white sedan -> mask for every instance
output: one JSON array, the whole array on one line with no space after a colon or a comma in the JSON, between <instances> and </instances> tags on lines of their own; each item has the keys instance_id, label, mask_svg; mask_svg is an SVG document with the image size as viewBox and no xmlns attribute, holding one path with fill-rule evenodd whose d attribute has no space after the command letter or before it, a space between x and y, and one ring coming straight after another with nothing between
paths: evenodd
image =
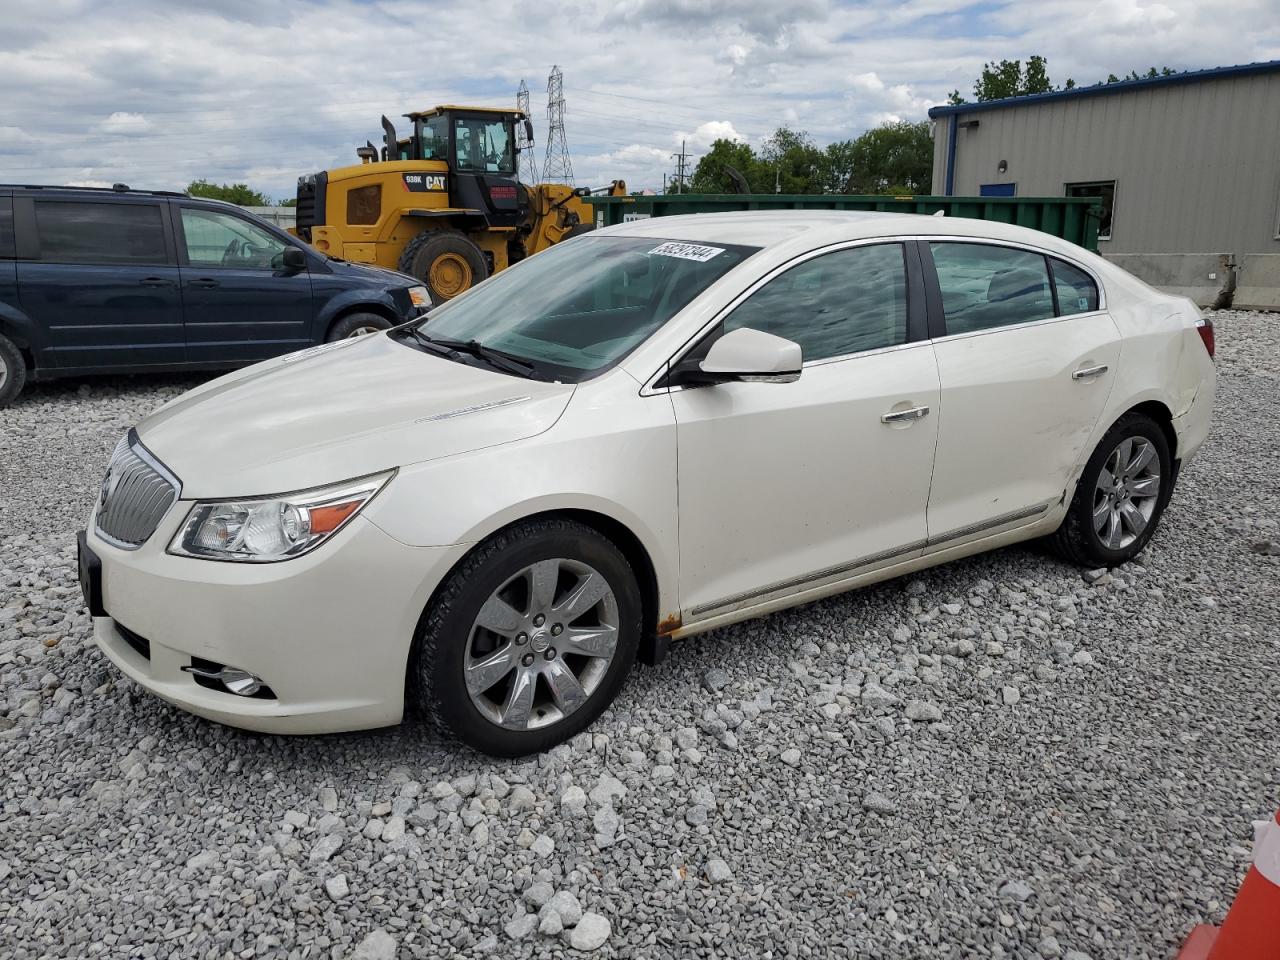
<instances>
[{"instance_id":1,"label":"white sedan","mask_svg":"<svg viewBox=\"0 0 1280 960\"><path fill-rule=\"evenodd\" d=\"M391 725L415 702L444 730L486 752L511 756L545 749L580 731L612 701L637 658L656 662L672 640L1018 541L1047 537L1069 560L1095 567L1127 562L1149 543L1179 474L1207 436L1214 395L1213 331L1189 300L1163 295L1084 249L1030 229L963 219L827 212L767 212L650 219L594 232L531 258L406 326L251 366L188 392L139 423L118 445L81 543L81 578L100 647L131 678L182 709L228 724L275 733L314 733Z\"/></svg>"}]
</instances>

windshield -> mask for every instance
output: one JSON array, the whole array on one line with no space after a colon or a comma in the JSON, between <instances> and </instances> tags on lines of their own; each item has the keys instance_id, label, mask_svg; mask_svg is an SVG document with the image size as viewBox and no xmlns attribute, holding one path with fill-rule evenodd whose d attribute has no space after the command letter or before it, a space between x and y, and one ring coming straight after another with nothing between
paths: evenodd
<instances>
[{"instance_id":1,"label":"windshield","mask_svg":"<svg viewBox=\"0 0 1280 960\"><path fill-rule=\"evenodd\" d=\"M509 134L510 121L504 118L488 119L458 117L454 121L454 130L456 155L455 164L458 170L472 172L511 173L515 170Z\"/></svg>"},{"instance_id":2,"label":"windshield","mask_svg":"<svg viewBox=\"0 0 1280 960\"><path fill-rule=\"evenodd\" d=\"M536 376L572 382L583 381L618 363L706 288L757 250L752 247L618 236L583 236L553 247L501 273L461 297L432 311L419 327L430 338L478 343L530 363Z\"/></svg>"}]
</instances>

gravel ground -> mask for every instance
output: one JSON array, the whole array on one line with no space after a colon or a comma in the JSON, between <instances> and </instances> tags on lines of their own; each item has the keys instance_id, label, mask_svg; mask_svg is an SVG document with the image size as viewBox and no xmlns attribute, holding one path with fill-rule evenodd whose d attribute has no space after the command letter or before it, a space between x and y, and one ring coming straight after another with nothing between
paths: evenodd
<instances>
[{"instance_id":1,"label":"gravel ground","mask_svg":"<svg viewBox=\"0 0 1280 960\"><path fill-rule=\"evenodd\" d=\"M196 380L123 379L37 386L0 418L0 937L6 957L392 957L581 955L633 957L1167 957L1194 923L1221 919L1247 864L1251 819L1270 815L1280 794L1280 557L1255 551L1280 540L1279 317L1227 311L1217 315L1221 380L1217 431L1181 482L1161 530L1142 559L1094 581L1030 548L1012 548L715 633L680 646L659 669L638 668L615 707L586 734L539 759L501 763L450 746L421 724L357 735L292 739L244 734L179 713L122 678L93 647L75 583L73 533L83 522L110 449L126 426Z\"/></svg>"}]
</instances>

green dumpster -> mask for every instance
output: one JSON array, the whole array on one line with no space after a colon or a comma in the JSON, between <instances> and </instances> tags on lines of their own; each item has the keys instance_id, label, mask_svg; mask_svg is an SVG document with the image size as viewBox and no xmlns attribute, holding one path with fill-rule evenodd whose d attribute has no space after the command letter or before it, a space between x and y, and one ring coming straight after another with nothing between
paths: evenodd
<instances>
[{"instance_id":1,"label":"green dumpster","mask_svg":"<svg viewBox=\"0 0 1280 960\"><path fill-rule=\"evenodd\" d=\"M1078 197L971 197L917 196L738 194L670 194L664 195L615 197L593 196L585 198L594 206L596 227L610 226L635 219L699 213L779 209L825 209L909 213L931 215L942 211L948 216L982 219L1028 227L1060 237L1096 253L1101 198Z\"/></svg>"}]
</instances>

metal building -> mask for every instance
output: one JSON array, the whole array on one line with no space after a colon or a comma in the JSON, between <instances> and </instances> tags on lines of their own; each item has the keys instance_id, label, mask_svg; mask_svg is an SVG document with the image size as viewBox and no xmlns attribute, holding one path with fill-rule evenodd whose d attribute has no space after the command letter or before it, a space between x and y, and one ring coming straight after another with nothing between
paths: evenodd
<instances>
[{"instance_id":1,"label":"metal building","mask_svg":"<svg viewBox=\"0 0 1280 960\"><path fill-rule=\"evenodd\" d=\"M1209 304L1230 291L1236 306L1280 309L1280 60L970 104L939 106L928 111L934 126L934 194L1043 197L1102 196L1104 209L1099 231L1099 252L1153 285Z\"/></svg>"}]
</instances>

